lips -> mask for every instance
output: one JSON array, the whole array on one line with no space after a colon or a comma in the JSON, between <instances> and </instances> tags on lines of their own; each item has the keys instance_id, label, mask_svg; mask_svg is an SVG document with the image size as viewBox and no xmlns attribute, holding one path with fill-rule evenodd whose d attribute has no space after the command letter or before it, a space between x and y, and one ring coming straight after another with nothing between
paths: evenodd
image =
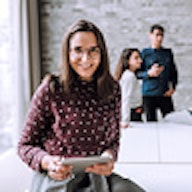
<instances>
[{"instance_id":1,"label":"lips","mask_svg":"<svg viewBox=\"0 0 192 192\"><path fill-rule=\"evenodd\" d=\"M80 63L79 67L80 67L84 70L88 70L94 65L90 64L86 65L81 65Z\"/></svg>"}]
</instances>

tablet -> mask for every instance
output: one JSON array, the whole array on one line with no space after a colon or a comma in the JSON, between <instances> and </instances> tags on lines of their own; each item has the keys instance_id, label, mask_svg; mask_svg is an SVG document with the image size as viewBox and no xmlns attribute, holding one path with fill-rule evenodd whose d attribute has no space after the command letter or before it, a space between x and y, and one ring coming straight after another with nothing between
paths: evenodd
<instances>
[{"instance_id":1,"label":"tablet","mask_svg":"<svg viewBox=\"0 0 192 192\"><path fill-rule=\"evenodd\" d=\"M102 163L106 163L112 160L112 158L105 156L91 156L87 157L78 157L66 158L62 159L61 164L66 165L72 165L73 167L73 172L79 172L83 171L86 167L96 164Z\"/></svg>"}]
</instances>

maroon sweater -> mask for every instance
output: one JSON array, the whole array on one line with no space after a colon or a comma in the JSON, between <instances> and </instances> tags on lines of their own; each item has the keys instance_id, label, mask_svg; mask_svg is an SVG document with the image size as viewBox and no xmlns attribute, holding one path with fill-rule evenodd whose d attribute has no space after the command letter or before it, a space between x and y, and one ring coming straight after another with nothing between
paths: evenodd
<instances>
[{"instance_id":1,"label":"maroon sweater","mask_svg":"<svg viewBox=\"0 0 192 192\"><path fill-rule=\"evenodd\" d=\"M109 103L103 103L98 97L95 90L96 86L94 82L77 81L72 89L72 93L67 97L62 88L59 84L54 93L50 90L49 82L47 81L41 84L33 96L18 146L18 153L22 160L26 163L33 169L37 171L41 171L40 163L43 157L48 154L53 155L58 155L66 157L99 155L103 152L108 149L112 150L114 158L116 161L119 144L119 131L120 109L120 90L117 82L114 87L114 96Z\"/></svg>"}]
</instances>

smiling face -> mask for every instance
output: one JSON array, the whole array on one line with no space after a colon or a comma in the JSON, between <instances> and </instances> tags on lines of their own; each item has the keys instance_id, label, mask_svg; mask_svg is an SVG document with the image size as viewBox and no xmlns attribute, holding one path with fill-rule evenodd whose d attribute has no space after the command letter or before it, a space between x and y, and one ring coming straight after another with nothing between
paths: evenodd
<instances>
[{"instance_id":1,"label":"smiling face","mask_svg":"<svg viewBox=\"0 0 192 192\"><path fill-rule=\"evenodd\" d=\"M138 51L133 51L128 61L129 68L131 71L135 71L141 67L142 60L140 55Z\"/></svg>"},{"instance_id":2,"label":"smiling face","mask_svg":"<svg viewBox=\"0 0 192 192\"><path fill-rule=\"evenodd\" d=\"M76 32L71 38L69 44L70 53L69 54L69 59L70 65L74 71L78 74L81 79L87 81L91 80L100 63L101 57L101 52L99 47L98 46L97 40L93 32Z\"/></svg>"}]
</instances>

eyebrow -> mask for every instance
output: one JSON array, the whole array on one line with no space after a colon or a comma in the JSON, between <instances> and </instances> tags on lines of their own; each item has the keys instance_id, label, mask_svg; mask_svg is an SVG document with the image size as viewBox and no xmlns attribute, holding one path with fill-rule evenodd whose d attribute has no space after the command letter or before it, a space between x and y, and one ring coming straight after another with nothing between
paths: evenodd
<instances>
[{"instance_id":1,"label":"eyebrow","mask_svg":"<svg viewBox=\"0 0 192 192\"><path fill-rule=\"evenodd\" d=\"M88 48L90 49L95 48L99 48L99 46L97 45L96 46L92 46ZM82 46L76 46L71 49L83 48L82 47Z\"/></svg>"}]
</instances>

